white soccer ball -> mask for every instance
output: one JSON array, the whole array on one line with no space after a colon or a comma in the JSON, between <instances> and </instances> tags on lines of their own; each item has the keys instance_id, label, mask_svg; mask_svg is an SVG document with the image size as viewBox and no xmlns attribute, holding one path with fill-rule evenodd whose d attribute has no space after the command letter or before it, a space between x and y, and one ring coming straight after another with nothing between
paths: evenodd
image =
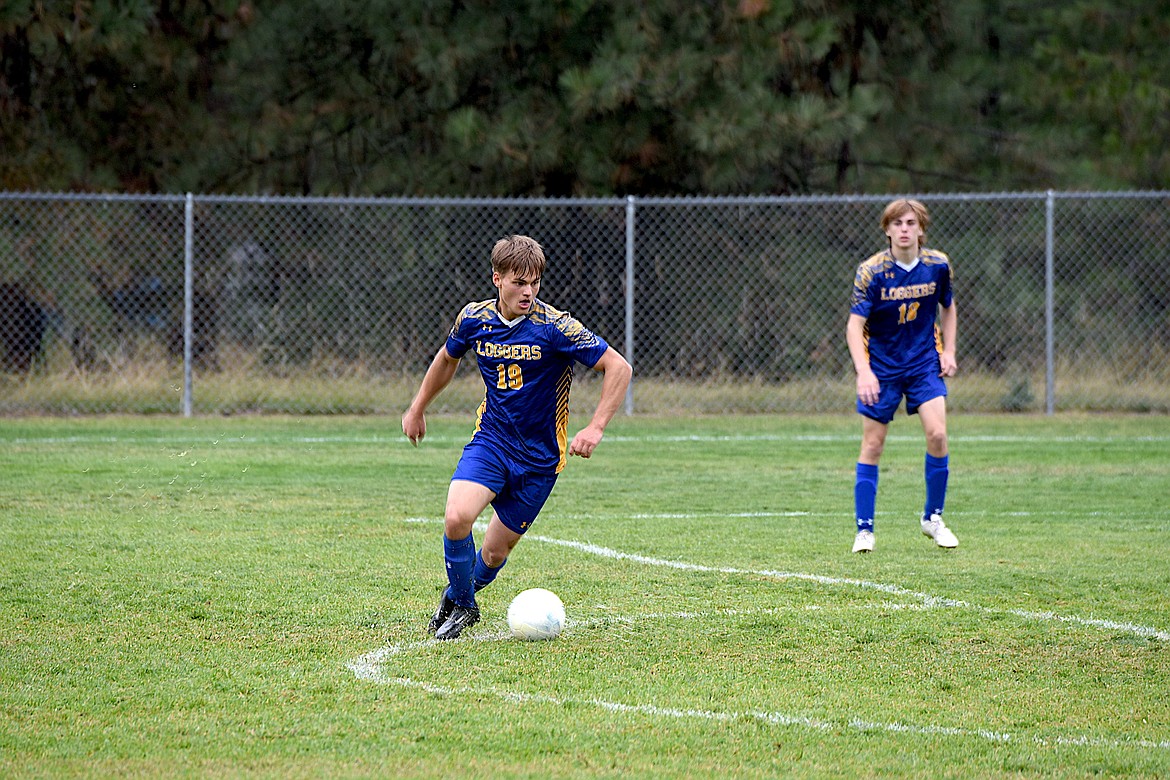
<instances>
[{"instance_id":1,"label":"white soccer ball","mask_svg":"<svg viewBox=\"0 0 1170 780\"><path fill-rule=\"evenodd\" d=\"M507 619L510 630L515 637L527 640L549 640L558 636L564 628L566 617L563 603L555 593L543 588L531 588L520 593L512 600L507 612Z\"/></svg>"}]
</instances>

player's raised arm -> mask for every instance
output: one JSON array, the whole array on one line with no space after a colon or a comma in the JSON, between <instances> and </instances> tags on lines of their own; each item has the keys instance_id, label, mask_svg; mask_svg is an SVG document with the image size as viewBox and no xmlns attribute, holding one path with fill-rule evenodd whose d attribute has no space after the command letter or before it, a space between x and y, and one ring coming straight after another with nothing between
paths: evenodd
<instances>
[{"instance_id":1,"label":"player's raised arm","mask_svg":"<svg viewBox=\"0 0 1170 780\"><path fill-rule=\"evenodd\" d=\"M601 440L606 426L612 419L625 396L632 374L632 368L622 355L611 346L592 368L604 374L599 402L591 422L574 437L569 449L569 454L589 458Z\"/></svg>"},{"instance_id":2,"label":"player's raised arm","mask_svg":"<svg viewBox=\"0 0 1170 780\"><path fill-rule=\"evenodd\" d=\"M444 345L438 351L423 379L419 389L407 411L403 414L402 423L403 434L416 446L423 439L426 433L425 411L433 400L452 381L459 364L459 360L451 356Z\"/></svg>"}]
</instances>

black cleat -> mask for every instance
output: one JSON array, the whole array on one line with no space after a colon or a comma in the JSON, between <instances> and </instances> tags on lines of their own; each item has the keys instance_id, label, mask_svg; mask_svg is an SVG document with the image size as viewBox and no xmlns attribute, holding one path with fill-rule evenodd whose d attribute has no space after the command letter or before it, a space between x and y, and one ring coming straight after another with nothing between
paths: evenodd
<instances>
[{"instance_id":1,"label":"black cleat","mask_svg":"<svg viewBox=\"0 0 1170 780\"><path fill-rule=\"evenodd\" d=\"M447 619L434 635L437 640L457 639L462 631L478 622L480 618L480 612L478 607L465 607L455 604Z\"/></svg>"},{"instance_id":2,"label":"black cleat","mask_svg":"<svg viewBox=\"0 0 1170 780\"><path fill-rule=\"evenodd\" d=\"M429 623L428 631L434 635L447 620L456 604L448 597L449 590L449 586L443 590L440 602Z\"/></svg>"}]
</instances>

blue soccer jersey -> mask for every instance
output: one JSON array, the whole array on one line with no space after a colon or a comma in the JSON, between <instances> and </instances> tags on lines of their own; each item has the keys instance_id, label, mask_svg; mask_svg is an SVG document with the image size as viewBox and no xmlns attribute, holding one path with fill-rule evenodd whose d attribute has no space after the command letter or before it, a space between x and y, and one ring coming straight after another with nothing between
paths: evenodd
<instances>
[{"instance_id":1,"label":"blue soccer jersey","mask_svg":"<svg viewBox=\"0 0 1170 780\"><path fill-rule=\"evenodd\" d=\"M592 368L608 349L608 344L568 314L535 299L530 314L510 326L500 316L495 300L467 304L459 314L446 342L446 351L457 360L470 351L474 353L486 388L485 398L478 411L474 440L482 439L532 470L559 473L566 463L570 389L575 361Z\"/></svg>"},{"instance_id":2,"label":"blue soccer jersey","mask_svg":"<svg viewBox=\"0 0 1170 780\"><path fill-rule=\"evenodd\" d=\"M866 318L864 337L871 368L880 379L937 370L942 344L937 321L938 306L949 307L953 300L952 282L953 274L948 255L934 250L923 249L915 266L908 271L897 264L888 250L875 254L860 264L856 273L851 301L850 312Z\"/></svg>"}]
</instances>

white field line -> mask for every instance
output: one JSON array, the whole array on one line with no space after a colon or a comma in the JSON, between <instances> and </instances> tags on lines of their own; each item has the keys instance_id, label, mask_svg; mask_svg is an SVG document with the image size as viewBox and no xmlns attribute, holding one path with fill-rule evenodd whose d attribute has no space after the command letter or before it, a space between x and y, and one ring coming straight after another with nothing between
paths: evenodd
<instances>
[{"instance_id":1,"label":"white field line","mask_svg":"<svg viewBox=\"0 0 1170 780\"><path fill-rule=\"evenodd\" d=\"M1021 738L1009 733L990 730L872 721L855 718L838 722L766 710L728 711L662 707L650 704L632 704L596 698L574 698L488 687L444 686L386 673L386 667L393 657L444 645L434 638L379 648L350 662L348 667L358 679L420 690L440 696L491 695L512 703L537 703L557 706L586 705L617 713L639 714L654 718L693 719L727 722L749 718L777 725L826 731L844 728L867 732L882 732L929 736L965 737L1005 743L1026 742L1042 746L1135 747L1164 750L1170 749L1170 742L1138 739L1113 740L1080 736L1065 736ZM634 618L615 615L581 621L568 620L566 634L592 626L616 622L641 623L651 619L704 619L735 614L777 613L784 610L771 608L759 610L716 610L709 612L681 612L642 614ZM509 641L511 636L506 631L493 634L478 634L464 641L487 642ZM925 608L913 605L875 604L870 606L858 605L855 609ZM815 604L805 609L820 609Z\"/></svg>"},{"instance_id":2,"label":"white field line","mask_svg":"<svg viewBox=\"0 0 1170 780\"><path fill-rule=\"evenodd\" d=\"M451 696L491 694L510 702L521 703L532 702L563 706L572 704L593 706L617 713L631 713L660 718L732 721L744 718L751 718L776 725L798 727L825 731L846 728L867 732L883 732L933 736L968 737L1003 743L1027 741L1037 745L1104 747L1108 748L1133 747L1165 750L1170 748L1170 741L1134 740L1112 740L1083 737L1035 737L1028 741L1003 732L935 726L917 726L895 722L885 723L854 719L841 723L769 711L728 712L713 710L667 708L643 704L629 704L594 698L578 699L515 691L503 691L466 686L455 688L435 685L403 677L382 678L377 681L422 690L436 695Z\"/></svg>"},{"instance_id":3,"label":"white field line","mask_svg":"<svg viewBox=\"0 0 1170 780\"><path fill-rule=\"evenodd\" d=\"M189 446L198 444L287 442L301 444L410 444L400 433L358 435L334 435L287 437L270 434L224 434L212 441L196 442L187 431L172 436L158 435L120 435L17 437L2 440L14 445L53 445L77 443L174 444ZM860 439L856 433L840 434L656 434L640 435L606 434L606 443L683 443L796 442L854 443ZM974 435L951 434L948 439L953 443L1054 443L1117 444L1170 442L1170 435L1119 436ZM430 443L463 445L467 439L466 435L429 434L425 440ZM890 434L886 440L890 442L921 442L921 434Z\"/></svg>"},{"instance_id":4,"label":"white field line","mask_svg":"<svg viewBox=\"0 0 1170 780\"><path fill-rule=\"evenodd\" d=\"M572 549L606 558L685 571L763 577L781 580L802 580L824 585L851 587L873 590L915 600L928 607L960 608L977 610L989 614L1009 614L1030 620L1072 624L1133 634L1138 636L1170 642L1170 631L1126 622L1057 614L1051 612L983 607L963 601L912 590L896 585L849 578L832 577L807 573L710 566L628 553L588 543L554 538L528 533L525 538ZM441 518L407 518L404 522L435 524L443 523ZM481 521L475 528L481 532L487 528Z\"/></svg>"},{"instance_id":5,"label":"white field line","mask_svg":"<svg viewBox=\"0 0 1170 780\"><path fill-rule=\"evenodd\" d=\"M750 718L777 725L820 730L847 728L859 731L974 738L996 742L1024 742L1042 746L1132 747L1170 751L1170 742L1140 739L1113 740L1081 736L1017 737L1010 733L987 730L871 721L854 718L842 723L777 712L756 710L739 712L661 707L650 704L631 704L595 698L571 698L511 690L467 686L449 687L386 673L385 667L392 657L441 645L438 640L428 640L382 647L353 660L347 665L357 678L381 684L391 684L444 696L491 695L510 702L531 702L563 706L573 704L598 707L612 712L639 714L655 718L694 719L722 721ZM627 553L586 543L529 535L532 539L612 559L689 571L752 575L783 579L799 579L828 585L866 588L916 600L919 604L884 603L852 607L858 609L904 609L965 608L1012 614L1025 619L1071 623L1170 641L1170 632L1132 624L1020 610L997 610L882 583L801 573L706 566ZM689 612L649 613L631 617L614 615L567 623L566 633L613 622L632 623L655 619L699 619L735 614L780 613L778 608L745 611L729 609L700 613ZM501 641L509 639L507 631L473 636L464 641ZM407 522L437 524L443 520L432 518L407 518ZM487 524L477 523L476 528L482 532ZM810 605L804 609L822 609L820 605Z\"/></svg>"}]
</instances>

